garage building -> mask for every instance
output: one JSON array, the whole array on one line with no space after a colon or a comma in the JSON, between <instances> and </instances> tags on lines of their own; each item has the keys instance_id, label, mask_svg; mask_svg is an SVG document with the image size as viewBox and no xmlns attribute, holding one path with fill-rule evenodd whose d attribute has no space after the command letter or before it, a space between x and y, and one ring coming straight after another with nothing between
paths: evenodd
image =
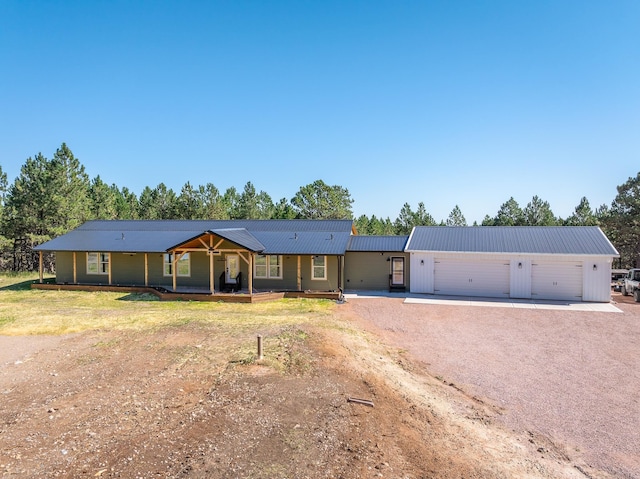
<instances>
[{"instance_id":1,"label":"garage building","mask_svg":"<svg viewBox=\"0 0 640 479\"><path fill-rule=\"evenodd\" d=\"M405 250L410 256L410 291L414 293L425 293L445 295L602 302L610 302L611 261L620 254L597 226L555 227L453 227L443 226L439 227L415 227L409 238Z\"/></svg>"}]
</instances>

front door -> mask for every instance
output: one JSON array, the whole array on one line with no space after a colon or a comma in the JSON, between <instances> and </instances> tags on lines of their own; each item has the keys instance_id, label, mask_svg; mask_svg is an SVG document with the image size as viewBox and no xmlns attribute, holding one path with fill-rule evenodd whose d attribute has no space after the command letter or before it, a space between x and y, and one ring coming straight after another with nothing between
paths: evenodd
<instances>
[{"instance_id":1,"label":"front door","mask_svg":"<svg viewBox=\"0 0 640 479\"><path fill-rule=\"evenodd\" d=\"M404 278L404 257L393 257L392 260L391 285L394 286L404 286L405 283Z\"/></svg>"},{"instance_id":2,"label":"front door","mask_svg":"<svg viewBox=\"0 0 640 479\"><path fill-rule=\"evenodd\" d=\"M239 272L239 255L226 255L225 282L229 284L235 284L237 276Z\"/></svg>"}]
</instances>

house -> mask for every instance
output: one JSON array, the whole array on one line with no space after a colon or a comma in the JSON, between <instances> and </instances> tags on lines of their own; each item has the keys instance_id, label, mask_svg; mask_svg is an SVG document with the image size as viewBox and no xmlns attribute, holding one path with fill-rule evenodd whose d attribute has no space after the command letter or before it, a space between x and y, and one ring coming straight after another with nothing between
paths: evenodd
<instances>
[{"instance_id":1,"label":"house","mask_svg":"<svg viewBox=\"0 0 640 479\"><path fill-rule=\"evenodd\" d=\"M574 227L491 227L415 227L409 238L405 249L410 255L411 281L411 292L420 293L511 298L606 302L610 301L611 260L619 254L598 226Z\"/></svg>"},{"instance_id":2,"label":"house","mask_svg":"<svg viewBox=\"0 0 640 479\"><path fill-rule=\"evenodd\" d=\"M157 220L141 220L117 221L89 221L73 231L38 246L36 250L40 252L56 252L56 284L152 287L174 292L213 293L245 291L249 294L264 291L328 291L339 292L343 287L343 269L344 255L351 236L354 231L352 220Z\"/></svg>"},{"instance_id":3,"label":"house","mask_svg":"<svg viewBox=\"0 0 640 479\"><path fill-rule=\"evenodd\" d=\"M387 290L429 294L606 302L610 300L611 264L617 252L599 227L415 227L409 236L358 236L351 220L120 220L114 221L90 221L75 230L36 247L38 252L56 252L56 287L103 287L153 288L171 293L207 294L206 300L231 291L251 297L268 292L277 292L295 296L323 293L325 297L338 298L344 290Z\"/></svg>"}]
</instances>

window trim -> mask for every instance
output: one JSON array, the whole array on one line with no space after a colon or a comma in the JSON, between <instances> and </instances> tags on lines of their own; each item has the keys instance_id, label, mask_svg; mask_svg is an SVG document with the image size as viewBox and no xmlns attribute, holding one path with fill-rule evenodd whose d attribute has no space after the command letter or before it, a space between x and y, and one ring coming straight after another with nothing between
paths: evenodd
<instances>
[{"instance_id":1,"label":"window trim","mask_svg":"<svg viewBox=\"0 0 640 479\"><path fill-rule=\"evenodd\" d=\"M102 252L87 252L86 261L86 271L87 275L108 275L110 268L110 254ZM90 267L91 264L96 264L97 268L97 271L92 271ZM95 254L97 261L90 261L90 257Z\"/></svg>"},{"instance_id":2,"label":"window trim","mask_svg":"<svg viewBox=\"0 0 640 479\"><path fill-rule=\"evenodd\" d=\"M255 279L283 279L283 255L256 255L256 260L259 257L265 257L265 264L259 266L263 266L266 268L265 275L258 275L257 270L258 265L256 261L254 261L253 275ZM277 264L279 273L276 277L271 275L271 258L277 258Z\"/></svg>"},{"instance_id":3,"label":"window trim","mask_svg":"<svg viewBox=\"0 0 640 479\"><path fill-rule=\"evenodd\" d=\"M327 255L312 255L311 258L311 279L318 281L327 280ZM323 277L316 277L315 273L317 268L322 268L323 273ZM323 258L323 265L315 265L313 260Z\"/></svg>"},{"instance_id":4,"label":"window trim","mask_svg":"<svg viewBox=\"0 0 640 479\"><path fill-rule=\"evenodd\" d=\"M163 277L173 277L173 263L174 253L163 253ZM178 266L176 277L191 277L191 257L189 252L182 255L178 261L177 267L181 261L186 261L188 270L186 274L181 274Z\"/></svg>"}]
</instances>

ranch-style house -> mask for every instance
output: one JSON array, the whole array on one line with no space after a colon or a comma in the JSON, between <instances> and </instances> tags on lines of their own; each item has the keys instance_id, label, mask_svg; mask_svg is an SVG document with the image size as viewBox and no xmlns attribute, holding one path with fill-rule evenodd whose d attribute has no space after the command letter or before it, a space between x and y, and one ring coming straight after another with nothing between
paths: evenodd
<instances>
[{"instance_id":1,"label":"ranch-style house","mask_svg":"<svg viewBox=\"0 0 640 479\"><path fill-rule=\"evenodd\" d=\"M424 294L606 302L610 300L611 264L618 253L599 227L415 227L409 236L359 236L350 220L96 220L36 247L41 259L40 282L33 287L67 289L128 289L134 291L148 290L167 298L250 301L286 296L305 296L339 298L344 291L385 290ZM46 252L55 253L56 275L54 283L43 284L42 254Z\"/></svg>"}]
</instances>

